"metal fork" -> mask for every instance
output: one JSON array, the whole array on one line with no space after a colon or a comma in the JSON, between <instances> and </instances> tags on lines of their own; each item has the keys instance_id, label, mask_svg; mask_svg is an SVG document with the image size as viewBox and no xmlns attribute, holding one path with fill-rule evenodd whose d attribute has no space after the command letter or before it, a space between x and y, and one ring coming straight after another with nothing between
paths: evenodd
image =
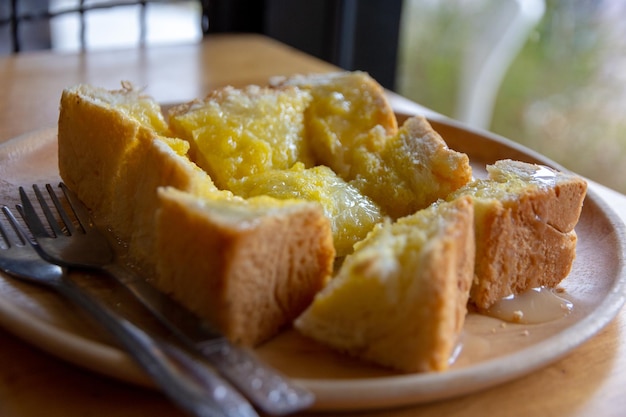
<instances>
[{"instance_id":1,"label":"metal fork","mask_svg":"<svg viewBox=\"0 0 626 417\"><path fill-rule=\"evenodd\" d=\"M131 356L176 404L191 415L201 417L249 417L258 416L250 404L212 369L202 364L198 360L181 349L151 336L86 293L67 276L65 268L50 263L40 257L31 241L8 207L3 205L2 211L15 233L12 233L0 223L0 242L4 242L4 246L0 249L0 270L22 280L50 287L89 313L113 335Z\"/></svg>"},{"instance_id":2,"label":"metal fork","mask_svg":"<svg viewBox=\"0 0 626 417\"><path fill-rule=\"evenodd\" d=\"M60 187L80 227L75 227L73 221L51 186L47 183L46 188L60 218L60 223L50 208L38 186L33 184L34 192L53 234L46 229L25 190L20 186L21 212L37 242L40 253L49 262L71 267L89 268L107 272L125 286L167 327L181 340L199 351L219 372L242 392L258 407L266 413L274 415L282 415L308 408L314 401L314 395L262 362L249 350L234 345L204 321L181 305L155 288L122 264L112 248L109 238L94 225L88 210L72 191L61 182Z\"/></svg>"}]
</instances>

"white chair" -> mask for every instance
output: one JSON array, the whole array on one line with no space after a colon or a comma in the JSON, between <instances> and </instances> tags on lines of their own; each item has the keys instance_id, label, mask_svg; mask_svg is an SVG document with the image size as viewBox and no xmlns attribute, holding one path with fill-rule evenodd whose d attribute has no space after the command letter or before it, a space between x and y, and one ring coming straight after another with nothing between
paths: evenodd
<instances>
[{"instance_id":1,"label":"white chair","mask_svg":"<svg viewBox=\"0 0 626 417\"><path fill-rule=\"evenodd\" d=\"M473 127L486 129L490 126L494 105L499 88L508 68L527 40L530 34L545 12L545 0L494 0L490 14L474 19L475 25L475 37L469 40L470 46L465 49L461 71L455 118Z\"/></svg>"}]
</instances>

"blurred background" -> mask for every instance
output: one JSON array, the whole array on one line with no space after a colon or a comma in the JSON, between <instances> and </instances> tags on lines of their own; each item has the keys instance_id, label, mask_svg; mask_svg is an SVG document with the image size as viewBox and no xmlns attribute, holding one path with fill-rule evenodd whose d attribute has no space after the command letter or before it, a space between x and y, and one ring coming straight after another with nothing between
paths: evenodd
<instances>
[{"instance_id":1,"label":"blurred background","mask_svg":"<svg viewBox=\"0 0 626 417\"><path fill-rule=\"evenodd\" d=\"M1 0L0 5L0 54L21 53L42 49L60 52L196 42L215 32L249 32L262 33L349 70L360 69L368 71L386 87L434 110L479 128L487 129L541 152L564 166L621 192L626 192L626 170L621 166L626 160L626 2L618 0L213 0Z\"/></svg>"},{"instance_id":2,"label":"blurred background","mask_svg":"<svg viewBox=\"0 0 626 417\"><path fill-rule=\"evenodd\" d=\"M619 0L546 0L544 13L534 28L530 30L519 52L510 62L495 97L492 115L488 129L536 150L567 167L622 192L626 192L626 2ZM495 1L432 0L408 0L403 13L401 45L396 86L398 92L442 113L454 117L457 110L464 51L476 28L475 22L488 16Z\"/></svg>"}]
</instances>

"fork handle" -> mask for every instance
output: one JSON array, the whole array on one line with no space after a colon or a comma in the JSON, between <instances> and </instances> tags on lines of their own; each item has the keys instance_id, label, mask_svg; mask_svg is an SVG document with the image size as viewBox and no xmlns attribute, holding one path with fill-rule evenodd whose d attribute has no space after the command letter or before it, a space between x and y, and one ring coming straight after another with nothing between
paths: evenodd
<instances>
[{"instance_id":1,"label":"fork handle","mask_svg":"<svg viewBox=\"0 0 626 417\"><path fill-rule=\"evenodd\" d=\"M285 415L308 408L315 400L314 394L264 363L247 349L232 344L222 335L197 316L175 300L160 291L127 268L120 264L112 263L101 268L125 287L164 325L178 338L194 347L215 367L220 374L249 398L259 408L270 415Z\"/></svg>"},{"instance_id":2,"label":"fork handle","mask_svg":"<svg viewBox=\"0 0 626 417\"><path fill-rule=\"evenodd\" d=\"M199 361L187 352L173 345L152 337L129 321L120 316L84 292L70 279L64 279L56 288L59 292L90 314L108 330L163 391L184 410L196 417L258 417L258 415L249 403L212 369Z\"/></svg>"}]
</instances>

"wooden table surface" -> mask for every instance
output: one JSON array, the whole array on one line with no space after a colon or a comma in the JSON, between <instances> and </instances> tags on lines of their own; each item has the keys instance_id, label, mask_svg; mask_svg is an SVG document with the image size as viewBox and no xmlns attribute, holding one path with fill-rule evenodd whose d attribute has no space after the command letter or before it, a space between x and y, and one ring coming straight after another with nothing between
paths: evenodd
<instances>
[{"instance_id":1,"label":"wooden table surface","mask_svg":"<svg viewBox=\"0 0 626 417\"><path fill-rule=\"evenodd\" d=\"M256 35L222 35L208 38L200 44L160 47L111 52L93 52L77 54L31 53L0 58L0 142L38 129L55 125L58 114L58 102L63 88L78 83L89 83L108 88L117 88L122 80L129 80L163 103L184 101L202 96L210 89L228 84L236 86L264 82L272 75L329 71L334 67L283 45ZM434 403L372 413L378 417L430 416L626 416L626 309L603 330L563 359L526 377L468 396ZM67 417L80 416L103 417L171 417L184 415L157 392L129 385L86 371L47 354L0 328L0 417ZM626 217L626 197L596 184L590 184L622 217ZM392 104L404 112L427 110L397 96L392 96ZM354 415L368 415L360 411Z\"/></svg>"}]
</instances>

